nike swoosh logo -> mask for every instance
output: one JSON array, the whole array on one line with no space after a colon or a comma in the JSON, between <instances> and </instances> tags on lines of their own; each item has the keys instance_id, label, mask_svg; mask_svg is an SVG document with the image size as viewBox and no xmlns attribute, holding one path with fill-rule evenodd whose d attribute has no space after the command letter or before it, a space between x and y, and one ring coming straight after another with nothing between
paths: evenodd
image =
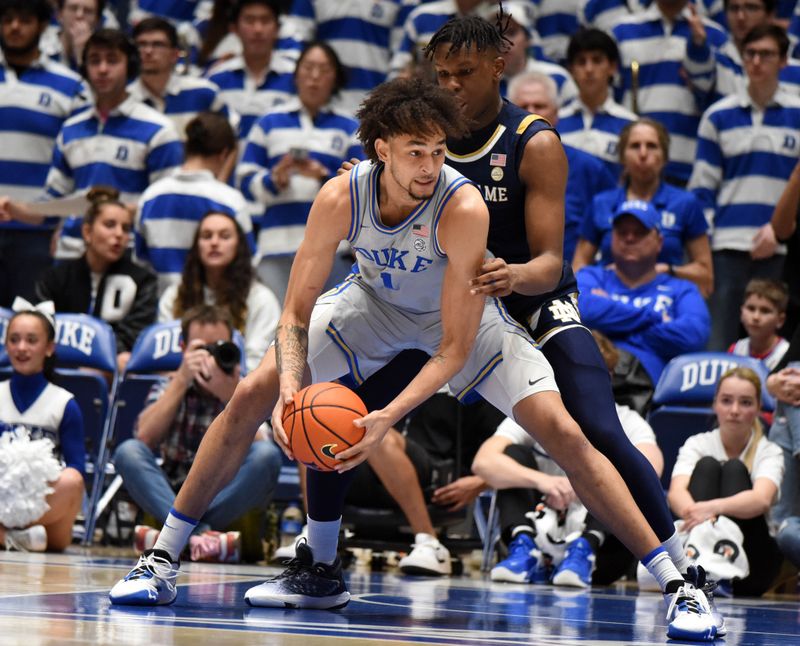
<instances>
[{"instance_id":1,"label":"nike swoosh logo","mask_svg":"<svg viewBox=\"0 0 800 646\"><path fill-rule=\"evenodd\" d=\"M332 444L327 444L322 446L320 450L322 454L332 459L336 459L335 455L332 450L339 445L334 443Z\"/></svg>"},{"instance_id":2,"label":"nike swoosh logo","mask_svg":"<svg viewBox=\"0 0 800 646\"><path fill-rule=\"evenodd\" d=\"M530 380L529 378L528 382L529 386L532 386L546 378L547 377L542 377L535 380Z\"/></svg>"}]
</instances>

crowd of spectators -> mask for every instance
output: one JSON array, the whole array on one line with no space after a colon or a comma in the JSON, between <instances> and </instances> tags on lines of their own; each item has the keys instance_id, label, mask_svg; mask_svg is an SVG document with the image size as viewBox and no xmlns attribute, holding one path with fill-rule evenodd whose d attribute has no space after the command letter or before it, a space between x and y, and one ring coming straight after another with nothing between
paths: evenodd
<instances>
[{"instance_id":1,"label":"crowd of spectators","mask_svg":"<svg viewBox=\"0 0 800 646\"><path fill-rule=\"evenodd\" d=\"M789 558L798 562L798 483L800 370L785 358L798 316L795 225L800 193L800 67L800 2L769 0L639 0L613 3L606 0L394 0L376 3L312 0L187 0L183 2L79 0L0 0L0 121L3 125L0 192L0 307L10 307L17 297L53 302L56 312L83 312L110 322L116 337L120 373L141 330L154 322L184 318L184 362L169 382L150 396L133 439L118 448L119 467L134 501L161 523L192 450L213 413L221 409L238 375L219 372L204 347L237 331L244 336L245 368L253 370L271 341L308 210L319 189L348 159L363 158L354 111L370 89L392 76L436 76L420 51L450 17L475 13L500 26L507 40L501 87L508 100L549 120L560 133L568 158L564 253L577 273L583 322L608 336L609 345L638 361L654 385L671 357L705 348L755 357L775 372L766 385L779 402L773 434L786 464L770 467L771 488L760 483L745 447L769 440L719 418L725 453L705 452L704 461L746 455L735 486L757 490L762 505L735 504L732 516L758 525L759 539L772 550L768 525ZM457 485L426 493L425 501L463 507L485 487L537 489L501 507L503 543L523 560L534 558L526 537L536 535L523 510L541 501L563 512L575 499L560 475L543 473L516 429L491 423L483 448L474 447L476 474L458 474ZM410 521L418 541L440 549L420 491L389 473L394 464L420 488L420 444L397 432L369 467ZM193 557L230 560L235 541L219 531L258 494L268 500L275 482L267 478L254 490L243 467L238 486L248 493L237 505L218 505L193 541ZM676 515L686 521L701 499L721 496L696 484L697 468L682 454L669 495ZM10 393L14 416L0 408L0 422L16 422L25 403L15 393L32 379L10 354L14 370ZM605 532L590 519L580 524L585 556L601 555ZM750 374L738 374L721 385L727 407L749 395ZM44 363L49 330L34 317L17 317L14 330L25 322ZM346 275L353 260L347 245L340 247L329 287ZM526 578L498 571L497 580L537 580L544 576L541 558ZM275 472L275 458L256 440L253 457ZM170 433L167 420L189 415L180 433ZM767 514L780 488L781 502L771 526ZM560 581L591 582L591 569ZM58 206L73 197L83 197L84 208ZM151 461L154 449L169 458L164 468ZM760 594L764 581L734 588ZM64 547L45 522L50 547ZM169 414L153 427L154 412L169 406ZM167 473L148 483L136 475L146 472Z\"/></svg>"}]
</instances>

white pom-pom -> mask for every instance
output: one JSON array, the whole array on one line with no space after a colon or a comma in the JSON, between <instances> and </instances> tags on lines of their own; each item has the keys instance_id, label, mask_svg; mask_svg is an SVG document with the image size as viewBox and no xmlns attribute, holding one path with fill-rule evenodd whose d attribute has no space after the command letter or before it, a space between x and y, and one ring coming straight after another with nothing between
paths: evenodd
<instances>
[{"instance_id":1,"label":"white pom-pom","mask_svg":"<svg viewBox=\"0 0 800 646\"><path fill-rule=\"evenodd\" d=\"M0 524L7 528L25 527L41 518L50 509L45 497L54 491L48 484L57 480L62 470L62 466L54 455L54 443L48 439L31 440L27 430L21 427L0 435Z\"/></svg>"}]
</instances>

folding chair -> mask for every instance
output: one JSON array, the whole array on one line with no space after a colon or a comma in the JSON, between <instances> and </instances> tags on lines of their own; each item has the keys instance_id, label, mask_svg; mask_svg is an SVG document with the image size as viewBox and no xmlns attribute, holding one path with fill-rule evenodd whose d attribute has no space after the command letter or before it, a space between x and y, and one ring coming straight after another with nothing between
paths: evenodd
<instances>
[{"instance_id":1,"label":"folding chair","mask_svg":"<svg viewBox=\"0 0 800 646\"><path fill-rule=\"evenodd\" d=\"M700 352L681 355L671 360L664 369L656 386L648 420L654 431L664 457L664 468L661 485L668 488L679 449L691 435L712 430L715 419L712 404L717 383L722 375L729 370L739 366L752 368L762 380L762 411L773 411L776 403L766 389L767 369L759 360L725 353L711 352Z\"/></svg>"}]
</instances>

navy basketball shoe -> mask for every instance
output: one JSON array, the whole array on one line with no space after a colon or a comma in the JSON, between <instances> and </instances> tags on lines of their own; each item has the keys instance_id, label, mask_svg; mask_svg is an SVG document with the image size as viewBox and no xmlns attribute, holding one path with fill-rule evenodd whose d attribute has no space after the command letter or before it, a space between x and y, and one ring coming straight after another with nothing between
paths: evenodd
<instances>
[{"instance_id":1,"label":"navy basketball shoe","mask_svg":"<svg viewBox=\"0 0 800 646\"><path fill-rule=\"evenodd\" d=\"M116 582L109 594L111 604L152 606L171 604L175 599L177 594L175 581L179 572L179 563L172 562L169 554L163 550L148 549L141 555L135 567L127 574L123 580Z\"/></svg>"},{"instance_id":2,"label":"navy basketball shoe","mask_svg":"<svg viewBox=\"0 0 800 646\"><path fill-rule=\"evenodd\" d=\"M245 594L245 601L252 606L291 608L324 609L336 609L344 607L350 601L350 595L346 588L343 577L341 562L339 558L331 565L314 562L312 551L305 540L301 538L296 544L296 555L281 574L259 585L249 589Z\"/></svg>"}]
</instances>

